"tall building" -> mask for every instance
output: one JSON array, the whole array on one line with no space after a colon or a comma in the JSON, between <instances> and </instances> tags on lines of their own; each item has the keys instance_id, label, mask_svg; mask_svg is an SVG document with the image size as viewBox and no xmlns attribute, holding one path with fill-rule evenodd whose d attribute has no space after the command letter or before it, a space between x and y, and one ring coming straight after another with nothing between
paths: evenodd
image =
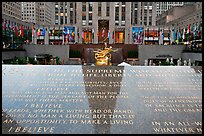
<instances>
[{"instance_id":1,"label":"tall building","mask_svg":"<svg viewBox=\"0 0 204 136\"><path fill-rule=\"evenodd\" d=\"M35 23L41 25L54 25L54 3L52 2L22 2L22 19L23 21Z\"/></svg>"},{"instance_id":2,"label":"tall building","mask_svg":"<svg viewBox=\"0 0 204 136\"><path fill-rule=\"evenodd\" d=\"M155 2L132 2L132 23L133 25L150 26L155 26L156 22L156 18L155 13L156 7Z\"/></svg>"},{"instance_id":3,"label":"tall building","mask_svg":"<svg viewBox=\"0 0 204 136\"><path fill-rule=\"evenodd\" d=\"M55 2L55 20L54 20L56 25L69 24L69 25L71 24L72 25L76 23L76 2Z\"/></svg>"},{"instance_id":4,"label":"tall building","mask_svg":"<svg viewBox=\"0 0 204 136\"><path fill-rule=\"evenodd\" d=\"M37 2L22 2L22 20L26 22L30 22L38 24L40 19L39 14L39 3Z\"/></svg>"},{"instance_id":5,"label":"tall building","mask_svg":"<svg viewBox=\"0 0 204 136\"><path fill-rule=\"evenodd\" d=\"M49 28L50 32L48 37L46 43L56 42L57 44L72 43L76 42L79 43L91 43L95 44L102 43L106 42L110 44L117 43L121 43L128 44L133 43L133 38L134 40L138 32L139 37L143 37L143 33L144 27L148 26L154 26L155 28L156 22L156 2L55 2L55 15L54 19L55 19L54 25ZM143 42L142 38L138 41ZM134 42L136 44L138 42Z\"/></svg>"},{"instance_id":6,"label":"tall building","mask_svg":"<svg viewBox=\"0 0 204 136\"><path fill-rule=\"evenodd\" d=\"M82 37L88 37L88 39L86 38L80 38L78 43L83 42L82 39L88 40L88 42L97 43L103 43L104 41L110 43L128 43L129 40L130 42L131 34L131 2L77 2L76 15L76 25L78 29L79 33L83 33ZM113 37L114 34L114 39L110 37ZM91 38L93 35L93 39Z\"/></svg>"},{"instance_id":7,"label":"tall building","mask_svg":"<svg viewBox=\"0 0 204 136\"><path fill-rule=\"evenodd\" d=\"M76 25L78 29L79 33L83 33L85 35L81 35L85 37L87 36L89 41L93 43L102 43L105 41L111 43L109 44L116 43L124 43L126 44L131 43L132 39L132 26L135 25L144 26L149 25L151 26L156 24L156 7L155 2L101 2L76 2ZM79 43L81 43L83 39L79 39ZM146 18L145 15L150 15ZM105 37L110 37L107 39L105 39ZM92 35L92 31L93 33L94 31L93 36ZM90 37L94 37L93 39ZM141 22L139 21L142 20Z\"/></svg>"},{"instance_id":8,"label":"tall building","mask_svg":"<svg viewBox=\"0 0 204 136\"><path fill-rule=\"evenodd\" d=\"M21 2L2 2L2 15L5 15L10 17L13 18L20 20L21 20Z\"/></svg>"},{"instance_id":9,"label":"tall building","mask_svg":"<svg viewBox=\"0 0 204 136\"><path fill-rule=\"evenodd\" d=\"M175 6L183 6L184 4L184 2L156 2L156 12L157 16L161 14Z\"/></svg>"},{"instance_id":10,"label":"tall building","mask_svg":"<svg viewBox=\"0 0 204 136\"><path fill-rule=\"evenodd\" d=\"M192 24L193 27L196 24L202 24L202 4L201 2L197 2L192 5L188 5L188 4L181 7L177 7L177 6L174 7L162 14L158 16L157 17L157 26L169 26L174 25L176 27L182 28L186 27L187 28L189 24Z\"/></svg>"},{"instance_id":11,"label":"tall building","mask_svg":"<svg viewBox=\"0 0 204 136\"><path fill-rule=\"evenodd\" d=\"M54 25L54 14L55 10L54 7L55 5L54 4L56 3L52 2L38 2L40 3L39 7L40 5L39 9L40 7L40 24L45 25Z\"/></svg>"}]
</instances>

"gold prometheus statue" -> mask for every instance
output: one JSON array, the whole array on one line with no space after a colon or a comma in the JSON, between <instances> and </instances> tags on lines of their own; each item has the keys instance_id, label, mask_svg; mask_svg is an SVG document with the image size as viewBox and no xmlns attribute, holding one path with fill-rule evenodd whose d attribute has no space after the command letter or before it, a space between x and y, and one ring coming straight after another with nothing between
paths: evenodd
<instances>
[{"instance_id":1,"label":"gold prometheus statue","mask_svg":"<svg viewBox=\"0 0 204 136\"><path fill-rule=\"evenodd\" d=\"M103 50L99 49L97 51L93 51L96 52L95 55L96 62L96 66L111 66L112 65L111 60L111 54L109 53L114 52L118 51L117 50L113 50L111 45L108 49L107 44L105 41L104 45L105 43L105 48Z\"/></svg>"}]
</instances>

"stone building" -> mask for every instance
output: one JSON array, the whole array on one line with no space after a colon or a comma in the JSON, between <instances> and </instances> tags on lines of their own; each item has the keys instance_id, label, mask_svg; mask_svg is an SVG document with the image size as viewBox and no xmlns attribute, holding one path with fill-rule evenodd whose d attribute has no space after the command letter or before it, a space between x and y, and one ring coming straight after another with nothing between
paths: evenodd
<instances>
[{"instance_id":1,"label":"stone building","mask_svg":"<svg viewBox=\"0 0 204 136\"><path fill-rule=\"evenodd\" d=\"M54 3L52 2L22 2L22 20L26 22L30 22L40 25L54 25Z\"/></svg>"},{"instance_id":2,"label":"stone building","mask_svg":"<svg viewBox=\"0 0 204 136\"><path fill-rule=\"evenodd\" d=\"M109 44L118 43L130 44L133 41L132 36L132 26L143 27L148 25L152 26L156 26L156 7L155 2L55 2L55 25L71 26L75 26L76 30L75 29L76 34L79 34L79 37L75 38L76 42L81 43L91 43L95 44L102 43L105 41L109 43Z\"/></svg>"},{"instance_id":3,"label":"stone building","mask_svg":"<svg viewBox=\"0 0 204 136\"><path fill-rule=\"evenodd\" d=\"M196 2L196 3L192 5L194 6L190 5L186 5L181 7L180 6L178 7L176 6L157 17L157 21L156 22L157 26L164 26L169 27L173 26L177 28L184 29L182 28L187 28L190 23L192 26L197 25L197 26L201 24L202 24L202 2Z\"/></svg>"}]
</instances>

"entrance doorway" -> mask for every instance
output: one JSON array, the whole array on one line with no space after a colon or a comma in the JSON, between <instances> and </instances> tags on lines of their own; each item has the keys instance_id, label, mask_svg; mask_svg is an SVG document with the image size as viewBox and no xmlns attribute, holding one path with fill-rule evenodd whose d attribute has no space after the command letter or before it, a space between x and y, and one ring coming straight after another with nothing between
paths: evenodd
<instances>
[{"instance_id":1,"label":"entrance doorway","mask_svg":"<svg viewBox=\"0 0 204 136\"><path fill-rule=\"evenodd\" d=\"M109 25L109 20L98 20L98 43L102 43L107 42L108 44L109 39L108 39Z\"/></svg>"}]
</instances>

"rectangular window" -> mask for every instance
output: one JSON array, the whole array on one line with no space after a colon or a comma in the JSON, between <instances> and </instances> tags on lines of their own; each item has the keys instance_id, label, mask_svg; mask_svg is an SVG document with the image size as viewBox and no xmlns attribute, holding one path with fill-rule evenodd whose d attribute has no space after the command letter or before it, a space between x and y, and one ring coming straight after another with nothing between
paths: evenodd
<instances>
[{"instance_id":1,"label":"rectangular window","mask_svg":"<svg viewBox=\"0 0 204 136\"><path fill-rule=\"evenodd\" d=\"M92 20L92 13L89 13L89 20Z\"/></svg>"},{"instance_id":2,"label":"rectangular window","mask_svg":"<svg viewBox=\"0 0 204 136\"><path fill-rule=\"evenodd\" d=\"M119 7L115 7L115 20L119 20Z\"/></svg>"},{"instance_id":3,"label":"rectangular window","mask_svg":"<svg viewBox=\"0 0 204 136\"><path fill-rule=\"evenodd\" d=\"M93 2L89 2L89 11L92 11L93 6Z\"/></svg>"},{"instance_id":4,"label":"rectangular window","mask_svg":"<svg viewBox=\"0 0 204 136\"><path fill-rule=\"evenodd\" d=\"M86 12L82 12L82 20L86 20Z\"/></svg>"},{"instance_id":5,"label":"rectangular window","mask_svg":"<svg viewBox=\"0 0 204 136\"><path fill-rule=\"evenodd\" d=\"M122 7L122 21L126 20L125 19L125 7Z\"/></svg>"},{"instance_id":6,"label":"rectangular window","mask_svg":"<svg viewBox=\"0 0 204 136\"><path fill-rule=\"evenodd\" d=\"M101 6L102 6L100 1L99 3L98 1L98 16L101 16Z\"/></svg>"},{"instance_id":7,"label":"rectangular window","mask_svg":"<svg viewBox=\"0 0 204 136\"><path fill-rule=\"evenodd\" d=\"M110 14L110 3L108 2L106 2L106 16L109 16Z\"/></svg>"},{"instance_id":8,"label":"rectangular window","mask_svg":"<svg viewBox=\"0 0 204 136\"><path fill-rule=\"evenodd\" d=\"M70 2L70 8L73 8L73 4L74 3Z\"/></svg>"},{"instance_id":9,"label":"rectangular window","mask_svg":"<svg viewBox=\"0 0 204 136\"><path fill-rule=\"evenodd\" d=\"M82 12L86 11L86 2L82 2Z\"/></svg>"},{"instance_id":10,"label":"rectangular window","mask_svg":"<svg viewBox=\"0 0 204 136\"><path fill-rule=\"evenodd\" d=\"M139 23L137 21L137 10L135 10L135 24Z\"/></svg>"},{"instance_id":11,"label":"rectangular window","mask_svg":"<svg viewBox=\"0 0 204 136\"><path fill-rule=\"evenodd\" d=\"M73 19L70 19L70 24L73 24Z\"/></svg>"},{"instance_id":12,"label":"rectangular window","mask_svg":"<svg viewBox=\"0 0 204 136\"><path fill-rule=\"evenodd\" d=\"M60 25L64 24L63 23L63 16L60 16Z\"/></svg>"},{"instance_id":13,"label":"rectangular window","mask_svg":"<svg viewBox=\"0 0 204 136\"><path fill-rule=\"evenodd\" d=\"M67 21L67 16L65 16L65 24L69 23Z\"/></svg>"}]
</instances>

